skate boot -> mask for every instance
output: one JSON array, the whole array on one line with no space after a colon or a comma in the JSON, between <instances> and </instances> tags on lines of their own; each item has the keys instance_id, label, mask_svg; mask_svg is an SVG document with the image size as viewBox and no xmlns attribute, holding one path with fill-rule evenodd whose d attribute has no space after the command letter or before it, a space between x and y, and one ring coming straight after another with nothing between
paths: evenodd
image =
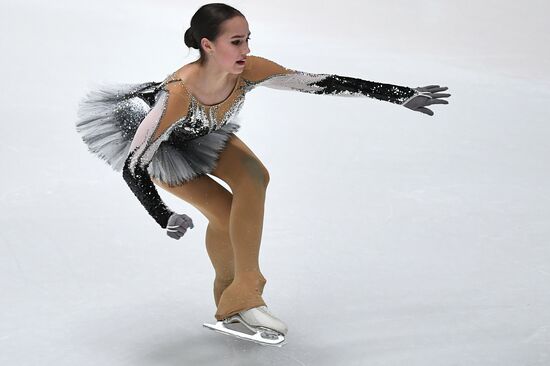
<instances>
[{"instance_id":1,"label":"skate boot","mask_svg":"<svg viewBox=\"0 0 550 366\"><path fill-rule=\"evenodd\" d=\"M203 326L222 333L258 343L263 345L282 346L285 342L285 337L288 331L286 324L271 314L265 305L242 311L234 315L230 316L222 321L218 321L215 325L204 323Z\"/></svg>"},{"instance_id":2,"label":"skate boot","mask_svg":"<svg viewBox=\"0 0 550 366\"><path fill-rule=\"evenodd\" d=\"M255 327L259 327L268 328L276 331L284 335L286 335L288 331L288 328L285 323L270 313L267 306L261 306L240 312L239 313L240 317L250 326Z\"/></svg>"}]
</instances>

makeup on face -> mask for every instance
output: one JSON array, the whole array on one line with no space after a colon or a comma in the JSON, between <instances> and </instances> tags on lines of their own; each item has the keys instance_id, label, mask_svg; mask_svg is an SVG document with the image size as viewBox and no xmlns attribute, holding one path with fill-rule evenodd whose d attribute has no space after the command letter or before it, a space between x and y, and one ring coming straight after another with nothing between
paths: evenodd
<instances>
[{"instance_id":1,"label":"makeup on face","mask_svg":"<svg viewBox=\"0 0 550 366\"><path fill-rule=\"evenodd\" d=\"M244 67L246 60L245 62L246 58L247 57L243 57L242 59L236 61L236 64L242 67ZM234 35L231 39L243 38L246 36L244 35ZM247 39L247 40L250 39L251 32L248 32Z\"/></svg>"}]
</instances>

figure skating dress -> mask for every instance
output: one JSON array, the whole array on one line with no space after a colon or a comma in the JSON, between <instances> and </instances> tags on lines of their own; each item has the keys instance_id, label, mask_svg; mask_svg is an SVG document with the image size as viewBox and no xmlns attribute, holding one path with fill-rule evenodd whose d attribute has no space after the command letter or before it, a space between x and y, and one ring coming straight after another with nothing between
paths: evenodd
<instances>
[{"instance_id":1,"label":"figure skating dress","mask_svg":"<svg viewBox=\"0 0 550 366\"><path fill-rule=\"evenodd\" d=\"M202 105L187 89L184 82L173 74L168 75L162 82L150 82L131 84L108 85L89 92L80 103L76 127L89 150L105 161L116 171L121 172L125 181L147 211L162 228L166 228L169 217L174 213L161 199L150 177L155 178L171 186L180 185L198 176L211 173L215 168L219 156L231 134L239 130L238 114L242 107L246 94L259 85L284 90L292 90L309 93L342 96L363 96L402 105L420 93L414 89L407 87L330 74L316 74L289 69L262 57L249 55L242 73L238 75L232 93L223 101L214 105Z\"/></svg>"}]
</instances>

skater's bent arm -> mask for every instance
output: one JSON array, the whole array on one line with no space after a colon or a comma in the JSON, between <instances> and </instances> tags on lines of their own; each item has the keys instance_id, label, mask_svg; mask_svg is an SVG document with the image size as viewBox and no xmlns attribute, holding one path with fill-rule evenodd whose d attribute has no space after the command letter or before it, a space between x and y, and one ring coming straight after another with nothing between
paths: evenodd
<instances>
[{"instance_id":1,"label":"skater's bent arm","mask_svg":"<svg viewBox=\"0 0 550 366\"><path fill-rule=\"evenodd\" d=\"M164 204L158 192L148 173L147 168L162 139L166 137L166 133L162 133L166 126L170 124L170 115L167 111L168 99L168 92L162 90L158 100L151 109L139 126L134 136L129 153L124 165L122 173L124 179L134 194L149 213L162 228L166 228L169 218L174 212Z\"/></svg>"},{"instance_id":2,"label":"skater's bent arm","mask_svg":"<svg viewBox=\"0 0 550 366\"><path fill-rule=\"evenodd\" d=\"M166 206L160 197L147 171L147 166L142 166L139 164L132 170L130 166L133 156L132 152L125 162L122 173L124 179L134 194L149 213L162 228L166 228L169 218L174 212Z\"/></svg>"},{"instance_id":3,"label":"skater's bent arm","mask_svg":"<svg viewBox=\"0 0 550 366\"><path fill-rule=\"evenodd\" d=\"M253 87L260 85L276 89L287 90L293 90L315 94L320 94L342 96L363 96L402 105L419 93L416 90L410 87L365 80L357 78L331 74L317 74L299 71L287 68L267 59L257 56L250 56L247 59L248 66L245 70L244 75Z\"/></svg>"}]
</instances>

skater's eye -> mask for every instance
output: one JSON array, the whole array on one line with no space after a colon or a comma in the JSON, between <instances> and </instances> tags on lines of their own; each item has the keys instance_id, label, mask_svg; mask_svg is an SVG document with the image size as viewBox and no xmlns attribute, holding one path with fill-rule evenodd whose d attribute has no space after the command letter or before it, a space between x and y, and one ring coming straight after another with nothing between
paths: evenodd
<instances>
[{"instance_id":1,"label":"skater's eye","mask_svg":"<svg viewBox=\"0 0 550 366\"><path fill-rule=\"evenodd\" d=\"M238 40L231 42L236 45L239 45L241 41L242 40ZM246 40L247 40L247 41L251 39L249 36Z\"/></svg>"}]
</instances>

